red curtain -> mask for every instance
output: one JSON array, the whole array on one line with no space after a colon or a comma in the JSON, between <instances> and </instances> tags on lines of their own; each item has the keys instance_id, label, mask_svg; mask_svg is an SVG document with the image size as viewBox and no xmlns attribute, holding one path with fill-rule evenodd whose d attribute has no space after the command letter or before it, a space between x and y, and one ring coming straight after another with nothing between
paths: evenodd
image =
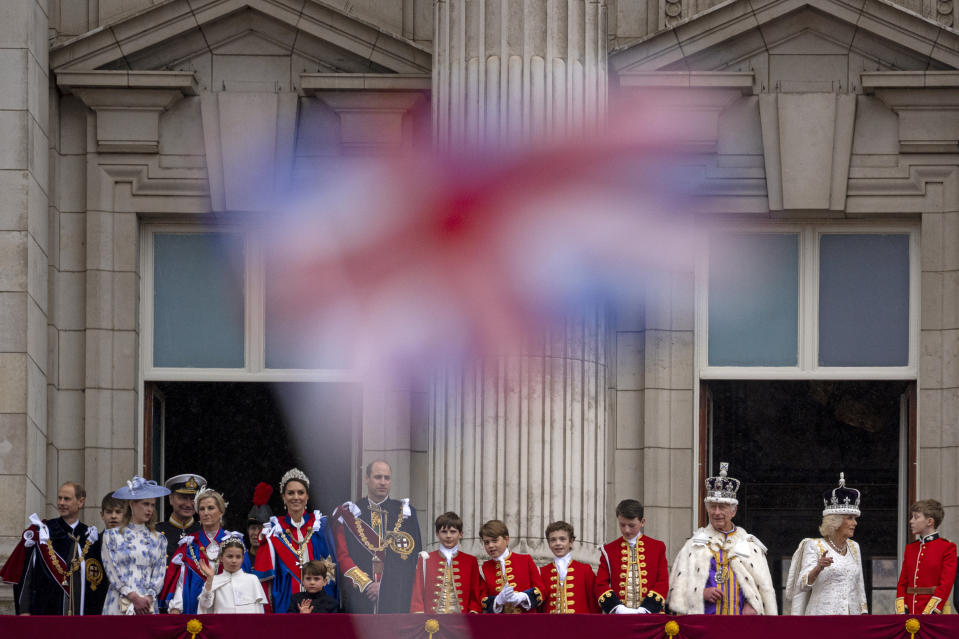
<instances>
[{"instance_id":1,"label":"red curtain","mask_svg":"<svg viewBox=\"0 0 959 639\"><path fill-rule=\"evenodd\" d=\"M0 616L0 636L4 639L63 637L74 639L111 639L116 637L152 639L190 639L186 623L195 618L203 625L195 639L272 639L295 636L327 639L430 639L425 627L431 618L439 624L431 639L595 639L610 637L618 639L666 639L666 623L672 620L678 624L678 639L832 639L909 639L905 628L906 616L815 617L715 617L701 616L669 617L661 615L624 616L584 615L376 615L278 615L180 615L113 617L24 617ZM959 615L916 617L920 624L916 639L959 639Z\"/></svg>"}]
</instances>

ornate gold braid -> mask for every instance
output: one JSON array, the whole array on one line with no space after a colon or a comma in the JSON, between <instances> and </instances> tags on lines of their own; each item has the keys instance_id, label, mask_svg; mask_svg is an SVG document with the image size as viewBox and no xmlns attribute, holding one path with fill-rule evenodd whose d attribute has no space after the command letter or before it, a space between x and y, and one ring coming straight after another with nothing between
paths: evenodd
<instances>
[{"instance_id":1,"label":"ornate gold braid","mask_svg":"<svg viewBox=\"0 0 959 639\"><path fill-rule=\"evenodd\" d=\"M357 531L361 541L368 550L372 552L380 552L386 549L387 543L384 539L388 539L388 535L381 536L379 547L374 547L369 541L361 525L361 520L358 518L354 518L354 526ZM402 526L404 519L400 513L391 533L398 533Z\"/></svg>"},{"instance_id":2,"label":"ornate gold braid","mask_svg":"<svg viewBox=\"0 0 959 639\"><path fill-rule=\"evenodd\" d=\"M72 560L69 570L65 572L60 568L55 551L49 541L46 544L48 554L51 560L52 565L56 571L63 579L62 583L65 585L67 580L78 570L86 556L92 543L88 537L81 552L81 556Z\"/></svg>"},{"instance_id":3,"label":"ornate gold braid","mask_svg":"<svg viewBox=\"0 0 959 639\"><path fill-rule=\"evenodd\" d=\"M298 545L294 550L292 538L281 525L280 529L280 533L286 541L288 547L296 553L300 560L301 567L306 561L308 554L308 548L310 539L314 532L312 525L309 531L301 542L298 542Z\"/></svg>"}]
</instances>

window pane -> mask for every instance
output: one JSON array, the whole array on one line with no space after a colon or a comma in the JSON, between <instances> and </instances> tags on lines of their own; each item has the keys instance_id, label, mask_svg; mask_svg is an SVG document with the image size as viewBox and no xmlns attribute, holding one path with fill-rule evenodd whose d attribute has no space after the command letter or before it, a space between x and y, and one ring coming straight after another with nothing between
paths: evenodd
<instances>
[{"instance_id":1,"label":"window pane","mask_svg":"<svg viewBox=\"0 0 959 639\"><path fill-rule=\"evenodd\" d=\"M348 337L349 319L322 307L322 304L303 304L291 309L279 293L277 284L283 281L283 273L275 265L284 261L267 259L266 275L265 364L268 369L345 369L351 366L350 346L351 341Z\"/></svg>"},{"instance_id":2,"label":"window pane","mask_svg":"<svg viewBox=\"0 0 959 639\"><path fill-rule=\"evenodd\" d=\"M709 266L708 358L710 366L796 366L798 362L798 234L723 234L714 236L711 242Z\"/></svg>"},{"instance_id":3,"label":"window pane","mask_svg":"<svg viewBox=\"0 0 959 639\"><path fill-rule=\"evenodd\" d=\"M820 237L819 328L819 363L823 366L904 366L908 364L909 320L909 236L905 234L865 234L857 235L831 234Z\"/></svg>"},{"instance_id":4,"label":"window pane","mask_svg":"<svg viewBox=\"0 0 959 639\"><path fill-rule=\"evenodd\" d=\"M244 364L244 298L242 274L243 252L243 237L234 233L203 233L199 234L155 234L154 239L154 367L242 368Z\"/></svg>"}]
</instances>

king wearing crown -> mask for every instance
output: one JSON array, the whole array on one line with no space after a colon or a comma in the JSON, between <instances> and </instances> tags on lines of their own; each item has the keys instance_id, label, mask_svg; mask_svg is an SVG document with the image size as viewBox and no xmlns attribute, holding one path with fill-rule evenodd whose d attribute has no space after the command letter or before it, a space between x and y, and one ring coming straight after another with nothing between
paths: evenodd
<instances>
[{"instance_id":1,"label":"king wearing crown","mask_svg":"<svg viewBox=\"0 0 959 639\"><path fill-rule=\"evenodd\" d=\"M755 537L733 523L738 504L736 496L740 485L739 480L728 477L728 463L722 462L718 476L707 479L705 501L709 519L708 525L695 531L692 537L686 541L673 564L669 579L670 586L667 601L668 610L678 614L714 614L718 615L777 614L776 597L766 557L766 547Z\"/></svg>"}]
</instances>

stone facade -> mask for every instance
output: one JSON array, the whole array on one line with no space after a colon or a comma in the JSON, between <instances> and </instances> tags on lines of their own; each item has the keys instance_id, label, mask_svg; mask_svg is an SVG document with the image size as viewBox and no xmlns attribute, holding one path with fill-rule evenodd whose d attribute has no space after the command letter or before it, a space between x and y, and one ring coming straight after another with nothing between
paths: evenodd
<instances>
[{"instance_id":1,"label":"stone facade","mask_svg":"<svg viewBox=\"0 0 959 639\"><path fill-rule=\"evenodd\" d=\"M689 151L704 220L724 215L740 221L905 222L919 228L921 253L919 357L910 378L917 383L917 493L944 501L947 538L959 531L959 146L959 46L951 0L853 3L840 0L687 1L543 0L538 2L425 0L11 0L0 7L0 185L0 558L11 550L30 512L53 513L57 485L75 478L99 496L142 468L145 369L143 231L151 223L194 223L240 210L262 213L273 195L335 163L432 142L440 146L550 138L571 130L601 126L609 95L655 96L653 107L685 122L681 144ZM648 280L639 304L571 318L546 348L516 354L477 370L398 384L370 382L362 388L362 461L383 456L394 464L396 494L411 495L427 537L431 518L449 506L468 512L468 543L476 549L475 529L486 517L501 516L511 524L520 549L545 555L540 532L552 516L575 522L587 560L604 537L616 535L612 507L623 497L639 497L647 504L648 533L665 540L672 557L698 518L700 362L695 264ZM505 465L522 467L518 478L503 487L482 480ZM234 158L251 153L274 170L252 174ZM82 516L97 521L93 498Z\"/></svg>"}]
</instances>

